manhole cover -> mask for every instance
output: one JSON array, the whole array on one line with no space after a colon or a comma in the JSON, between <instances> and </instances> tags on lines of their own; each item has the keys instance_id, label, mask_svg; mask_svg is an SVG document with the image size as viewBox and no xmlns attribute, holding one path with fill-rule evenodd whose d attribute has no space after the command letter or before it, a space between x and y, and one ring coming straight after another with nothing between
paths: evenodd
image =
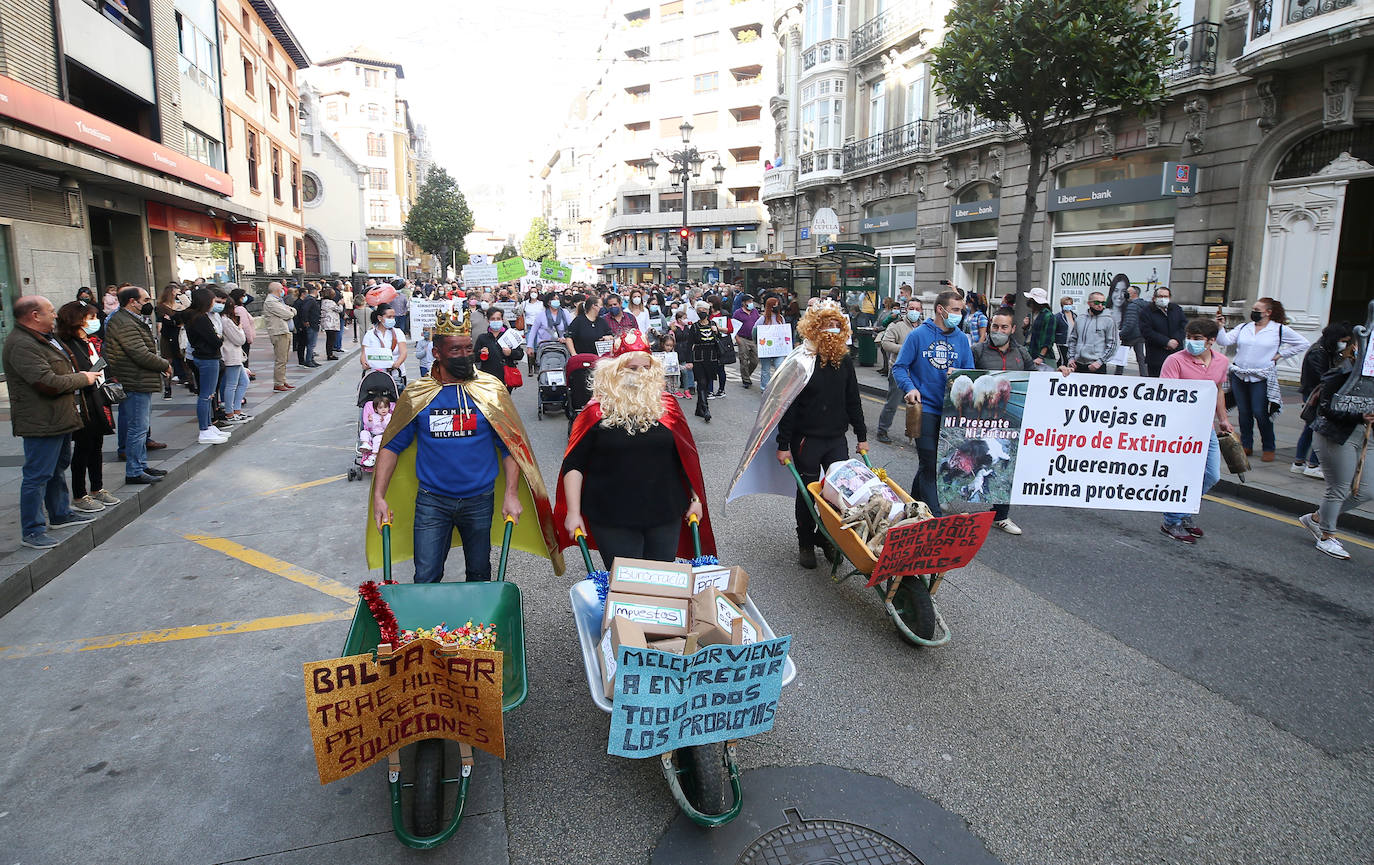
<instances>
[{"instance_id":1,"label":"manhole cover","mask_svg":"<svg viewBox=\"0 0 1374 865\"><path fill-rule=\"evenodd\" d=\"M789 822L762 835L747 848L737 861L739 865L923 865L919 859L899 844L877 832L857 824L827 819L805 820L795 808L783 811Z\"/></svg>"}]
</instances>

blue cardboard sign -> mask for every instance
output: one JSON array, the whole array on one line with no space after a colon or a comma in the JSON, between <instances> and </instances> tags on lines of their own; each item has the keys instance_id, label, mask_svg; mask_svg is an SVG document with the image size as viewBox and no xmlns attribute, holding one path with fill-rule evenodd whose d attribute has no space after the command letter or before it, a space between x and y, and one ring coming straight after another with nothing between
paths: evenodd
<instances>
[{"instance_id":1,"label":"blue cardboard sign","mask_svg":"<svg viewBox=\"0 0 1374 865\"><path fill-rule=\"evenodd\" d=\"M608 754L631 758L650 758L680 748L744 738L769 731L773 727L791 636L741 646L712 644L689 656L648 649L621 646L615 678L615 695L608 744Z\"/></svg>"}]
</instances>

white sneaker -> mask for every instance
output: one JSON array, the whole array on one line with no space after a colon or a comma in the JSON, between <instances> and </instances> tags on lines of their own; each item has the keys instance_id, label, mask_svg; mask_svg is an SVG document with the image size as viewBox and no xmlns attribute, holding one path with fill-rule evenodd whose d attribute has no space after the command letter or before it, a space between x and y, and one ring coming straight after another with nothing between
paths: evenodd
<instances>
[{"instance_id":1,"label":"white sneaker","mask_svg":"<svg viewBox=\"0 0 1374 865\"><path fill-rule=\"evenodd\" d=\"M1290 472L1298 474L1304 473L1307 468L1307 464L1304 462L1297 462L1290 465Z\"/></svg>"},{"instance_id":2,"label":"white sneaker","mask_svg":"<svg viewBox=\"0 0 1374 865\"><path fill-rule=\"evenodd\" d=\"M1320 542L1322 539L1322 531L1320 527L1310 514L1304 514L1298 517L1298 522L1313 535L1315 541Z\"/></svg>"},{"instance_id":3,"label":"white sneaker","mask_svg":"<svg viewBox=\"0 0 1374 865\"><path fill-rule=\"evenodd\" d=\"M1322 539L1317 541L1315 546L1319 550L1334 558L1343 560L1351 558L1349 554L1335 537Z\"/></svg>"},{"instance_id":4,"label":"white sneaker","mask_svg":"<svg viewBox=\"0 0 1374 865\"><path fill-rule=\"evenodd\" d=\"M1008 519L998 520L993 522L993 526L1010 535L1022 535L1022 529L1009 518Z\"/></svg>"},{"instance_id":5,"label":"white sneaker","mask_svg":"<svg viewBox=\"0 0 1374 865\"><path fill-rule=\"evenodd\" d=\"M1303 472L1303 476L1321 480L1325 480L1324 472L1321 466L1312 466L1306 468Z\"/></svg>"},{"instance_id":6,"label":"white sneaker","mask_svg":"<svg viewBox=\"0 0 1374 865\"><path fill-rule=\"evenodd\" d=\"M223 444L229 441L230 437L212 427L199 432L198 443L205 444Z\"/></svg>"}]
</instances>

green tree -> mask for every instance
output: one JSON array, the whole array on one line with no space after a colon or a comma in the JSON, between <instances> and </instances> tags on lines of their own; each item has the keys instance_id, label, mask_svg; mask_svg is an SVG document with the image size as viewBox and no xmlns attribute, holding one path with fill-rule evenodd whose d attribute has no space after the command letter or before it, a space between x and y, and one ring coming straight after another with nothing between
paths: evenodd
<instances>
[{"instance_id":1,"label":"green tree","mask_svg":"<svg viewBox=\"0 0 1374 865\"><path fill-rule=\"evenodd\" d=\"M1172 35L1178 25L1166 0L957 0L946 19L947 33L934 54L934 74L939 87L955 108L974 111L991 121L1010 124L1028 151L1028 176L1018 233L1015 270L1017 292L1021 296L1032 287L1031 231L1037 211L1037 197L1056 149L1093 129L1095 117L1122 109L1135 109L1143 115L1158 107L1167 96L1164 72L1171 60Z\"/></svg>"},{"instance_id":2,"label":"green tree","mask_svg":"<svg viewBox=\"0 0 1374 865\"><path fill-rule=\"evenodd\" d=\"M520 245L520 254L526 258L541 261L553 257L555 253L555 245L546 220L542 217L535 217L531 222L530 227Z\"/></svg>"},{"instance_id":3,"label":"green tree","mask_svg":"<svg viewBox=\"0 0 1374 865\"><path fill-rule=\"evenodd\" d=\"M405 235L424 251L437 257L441 263L441 269L452 264L455 253L459 267L467 261L464 245L465 238L471 231L474 223L473 216L462 193L454 180L445 169L436 166L431 168L419 190L404 227Z\"/></svg>"},{"instance_id":4,"label":"green tree","mask_svg":"<svg viewBox=\"0 0 1374 865\"><path fill-rule=\"evenodd\" d=\"M515 246L507 242L493 260L499 262L512 258L518 257L519 254Z\"/></svg>"}]
</instances>

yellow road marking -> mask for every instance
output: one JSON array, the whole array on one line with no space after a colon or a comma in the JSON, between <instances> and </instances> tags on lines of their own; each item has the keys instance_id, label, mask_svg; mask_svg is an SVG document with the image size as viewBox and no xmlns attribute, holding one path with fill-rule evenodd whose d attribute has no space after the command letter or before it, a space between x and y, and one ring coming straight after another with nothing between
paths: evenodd
<instances>
[{"instance_id":1,"label":"yellow road marking","mask_svg":"<svg viewBox=\"0 0 1374 865\"><path fill-rule=\"evenodd\" d=\"M352 610L323 613L306 613L208 624L84 638L68 641L17 646L0 647L0 661L21 659L56 654L66 654L125 646L146 645L241 633L246 633L349 619L353 614Z\"/></svg>"},{"instance_id":2,"label":"yellow road marking","mask_svg":"<svg viewBox=\"0 0 1374 865\"><path fill-rule=\"evenodd\" d=\"M1203 496L1203 499L1215 503L1267 518L1306 530L1297 519L1285 516L1238 502L1223 499L1209 494ZM1374 544L1339 532L1332 534L1343 543L1352 543L1370 549L1374 549Z\"/></svg>"},{"instance_id":3,"label":"yellow road marking","mask_svg":"<svg viewBox=\"0 0 1374 865\"><path fill-rule=\"evenodd\" d=\"M256 493L254 497L264 497L282 493L302 490L346 479L348 474L341 474L294 485L286 486ZM340 448L344 450L354 450L351 448Z\"/></svg>"},{"instance_id":4,"label":"yellow road marking","mask_svg":"<svg viewBox=\"0 0 1374 865\"><path fill-rule=\"evenodd\" d=\"M305 569L226 539L212 536L184 534L186 539L255 567L343 601L351 606L356 603L358 596L356 589L312 571Z\"/></svg>"}]
</instances>

